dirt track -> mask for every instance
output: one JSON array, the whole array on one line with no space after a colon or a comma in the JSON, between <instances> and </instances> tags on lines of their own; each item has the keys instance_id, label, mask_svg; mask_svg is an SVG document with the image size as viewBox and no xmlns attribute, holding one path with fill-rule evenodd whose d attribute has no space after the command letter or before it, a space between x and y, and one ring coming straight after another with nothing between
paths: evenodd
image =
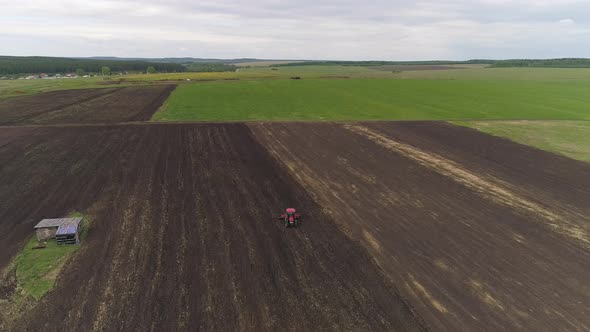
<instances>
[{"instance_id":1,"label":"dirt track","mask_svg":"<svg viewBox=\"0 0 590 332\"><path fill-rule=\"evenodd\" d=\"M99 89L69 90L50 92L36 95L11 98L0 101L0 125L27 124L60 124L83 123L113 123L131 121L142 121L149 120L154 112L160 107L174 89L174 85L157 85L153 86L130 87L110 89Z\"/></svg>"},{"instance_id":2,"label":"dirt track","mask_svg":"<svg viewBox=\"0 0 590 332\"><path fill-rule=\"evenodd\" d=\"M83 127L33 129L23 128L4 129L0 139L2 166L0 225L0 243L12 243L8 250L2 250L0 265L4 265L31 233L30 229L38 219L75 210L89 211L96 221L83 249L68 265L55 290L48 294L34 311L22 318L16 329L43 330L59 326L63 330L171 330L175 329L228 330L323 330L418 330L423 328L419 320L402 300L393 284L387 280L361 247L348 239L254 138L246 125L153 125L149 126ZM272 216L288 204L298 207L305 213L304 227L286 230Z\"/></svg>"},{"instance_id":3,"label":"dirt track","mask_svg":"<svg viewBox=\"0 0 590 332\"><path fill-rule=\"evenodd\" d=\"M353 238L361 240L422 316L434 330L514 330L521 329L544 331L590 329L590 255L583 239L562 231L562 221L585 231L590 223L586 214L590 193L584 184L589 180L590 169L588 165L454 126L434 123L377 123L341 125L300 123L251 125L257 137L282 159L292 174L312 192L316 200ZM531 207L557 214L559 219L553 220Z\"/></svg>"}]
</instances>

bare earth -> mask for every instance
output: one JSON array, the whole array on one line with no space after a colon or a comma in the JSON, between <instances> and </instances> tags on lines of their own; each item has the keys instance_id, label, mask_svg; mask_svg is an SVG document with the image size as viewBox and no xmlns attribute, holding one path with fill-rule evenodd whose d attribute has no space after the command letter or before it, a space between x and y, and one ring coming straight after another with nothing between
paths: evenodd
<instances>
[{"instance_id":1,"label":"bare earth","mask_svg":"<svg viewBox=\"0 0 590 332\"><path fill-rule=\"evenodd\" d=\"M176 86L170 85L157 85L155 86L129 87L110 89L100 89L68 90L51 92L30 96L24 96L0 100L0 125L26 124L55 124L78 123L112 123L132 121L147 121L169 96Z\"/></svg>"}]
</instances>

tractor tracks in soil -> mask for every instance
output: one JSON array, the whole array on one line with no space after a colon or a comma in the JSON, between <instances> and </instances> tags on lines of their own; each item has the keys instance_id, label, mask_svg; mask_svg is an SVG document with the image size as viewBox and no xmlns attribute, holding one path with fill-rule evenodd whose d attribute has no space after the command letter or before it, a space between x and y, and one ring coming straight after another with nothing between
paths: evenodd
<instances>
[{"instance_id":1,"label":"tractor tracks in soil","mask_svg":"<svg viewBox=\"0 0 590 332\"><path fill-rule=\"evenodd\" d=\"M555 212L521 196L512 189L512 185L487 174L477 174L468 170L456 163L433 152L427 152L408 144L397 141L361 125L349 124L343 126L352 132L366 137L389 150L399 153L417 162L421 165L434 170L440 174L450 178L491 200L527 214L533 214L545 221L547 226L555 231L570 237L580 242L585 247L590 249L590 222L579 222L586 219L585 216L574 211L564 214L563 211Z\"/></svg>"},{"instance_id":2,"label":"tractor tracks in soil","mask_svg":"<svg viewBox=\"0 0 590 332\"><path fill-rule=\"evenodd\" d=\"M465 132L459 127L433 122L372 122L343 124L262 123L249 124L256 136L310 193L350 237L361 242L426 322L436 330L527 329L550 331L558 329L584 330L589 327L590 286L586 280L590 257L586 242L565 228L571 225L583 230L588 220L579 218L587 209L583 203L590 195L583 183L590 172L590 167L565 158L479 133ZM457 149L462 137L469 137L470 145ZM519 151L514 159L508 152ZM575 189L576 195L567 194Z\"/></svg>"}]
</instances>

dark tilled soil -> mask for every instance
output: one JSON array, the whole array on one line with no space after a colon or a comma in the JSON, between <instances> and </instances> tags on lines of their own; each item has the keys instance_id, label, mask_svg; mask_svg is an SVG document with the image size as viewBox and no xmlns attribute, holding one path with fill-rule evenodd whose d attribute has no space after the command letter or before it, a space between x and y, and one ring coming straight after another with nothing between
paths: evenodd
<instances>
[{"instance_id":1,"label":"dark tilled soil","mask_svg":"<svg viewBox=\"0 0 590 332\"><path fill-rule=\"evenodd\" d=\"M510 140L484 134L474 129L458 126L443 122L372 122L363 124L368 127L379 131L394 139L410 144L416 147L437 153L442 153L446 157L478 173L491 175L509 183L522 194L548 205L572 206L576 209L580 209L590 216L590 166L586 163L510 141Z\"/></svg>"},{"instance_id":2,"label":"dark tilled soil","mask_svg":"<svg viewBox=\"0 0 590 332\"><path fill-rule=\"evenodd\" d=\"M421 330L425 327L400 296L396 288L356 242L351 241L308 195L253 137L246 125L168 125L1 129L17 133L0 135L0 178L0 244L0 268L4 266L32 233L31 227L42 217L59 216L72 210L85 211L93 217L90 235L81 250L67 265L54 290L44 297L36 308L22 317L15 330L156 330ZM303 225L296 229L285 229L273 216L286 206L296 206L305 215ZM3 143L5 137L20 137Z\"/></svg>"},{"instance_id":3,"label":"dark tilled soil","mask_svg":"<svg viewBox=\"0 0 590 332\"><path fill-rule=\"evenodd\" d=\"M108 146L114 141L125 138L116 131L106 131L98 136L97 131L80 129L68 130L60 128L3 128L0 132L0 203L0 237L2 245L0 252L0 267L4 267L15 254L21 249L32 234L32 228L40 219L66 215L69 211L83 210L97 200L100 191L111 169L108 162L109 156Z\"/></svg>"},{"instance_id":4,"label":"dark tilled soil","mask_svg":"<svg viewBox=\"0 0 590 332\"><path fill-rule=\"evenodd\" d=\"M442 124L380 123L360 125L369 131L359 130L359 125L336 124L250 124L256 135L312 194L315 199L341 226L351 237L360 240L422 316L434 330L462 331L485 330L521 330L546 331L590 329L590 257L584 233L577 237L560 226L568 222L585 232L590 222L583 214L590 196L581 186L588 181L589 166L483 134ZM548 220L547 214L521 208L529 203L558 214L557 220ZM431 158L434 154L455 161L448 165ZM509 183L534 189L524 195ZM571 213L564 217L559 214L565 206L573 207ZM554 193L563 193L560 199L552 200ZM539 193L538 200L531 199L531 193ZM374 139L380 133L386 139ZM500 179L490 180L489 173ZM569 189L577 194L567 194Z\"/></svg>"},{"instance_id":5,"label":"dark tilled soil","mask_svg":"<svg viewBox=\"0 0 590 332\"><path fill-rule=\"evenodd\" d=\"M51 92L30 96L21 96L0 101L0 124L4 125L21 124L65 124L88 123L112 123L149 120L152 115L163 103L174 89L175 85L154 85L152 86L130 87L107 89L70 90Z\"/></svg>"},{"instance_id":6,"label":"dark tilled soil","mask_svg":"<svg viewBox=\"0 0 590 332\"><path fill-rule=\"evenodd\" d=\"M21 96L0 100L0 124L6 125L10 124L27 123L31 122L37 117L43 114L69 107L73 105L113 93L116 89L81 89L79 90L68 90L56 91L26 96Z\"/></svg>"}]
</instances>

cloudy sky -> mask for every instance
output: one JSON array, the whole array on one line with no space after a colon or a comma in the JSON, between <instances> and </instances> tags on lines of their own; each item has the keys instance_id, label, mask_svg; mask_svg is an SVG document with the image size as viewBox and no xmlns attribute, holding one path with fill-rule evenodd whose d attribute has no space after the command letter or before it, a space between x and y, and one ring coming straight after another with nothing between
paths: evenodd
<instances>
[{"instance_id":1,"label":"cloudy sky","mask_svg":"<svg viewBox=\"0 0 590 332\"><path fill-rule=\"evenodd\" d=\"M235 58L248 57L282 59L417 60L434 59L590 57L590 0L451 0L447 1L357 0L171 0L115 1L93 0L0 0L0 54L5 55L160 57L196 57Z\"/></svg>"}]
</instances>

